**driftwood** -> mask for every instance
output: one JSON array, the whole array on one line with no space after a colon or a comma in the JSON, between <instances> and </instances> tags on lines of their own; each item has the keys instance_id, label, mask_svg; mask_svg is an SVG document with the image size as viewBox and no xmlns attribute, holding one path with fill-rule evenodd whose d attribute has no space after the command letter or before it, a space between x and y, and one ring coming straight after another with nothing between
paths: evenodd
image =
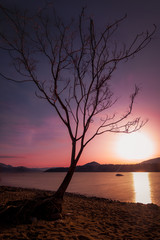
<instances>
[{"instance_id":1,"label":"driftwood","mask_svg":"<svg viewBox=\"0 0 160 240\"><path fill-rule=\"evenodd\" d=\"M26 199L13 201L9 201L5 204L4 205L0 205L0 223L3 224L12 224L31 223L37 221L38 219L51 220L56 220L62 218L61 211L62 213L62 201L61 199L57 199L53 196L46 197L42 196L44 197L36 197L33 199Z\"/></svg>"}]
</instances>

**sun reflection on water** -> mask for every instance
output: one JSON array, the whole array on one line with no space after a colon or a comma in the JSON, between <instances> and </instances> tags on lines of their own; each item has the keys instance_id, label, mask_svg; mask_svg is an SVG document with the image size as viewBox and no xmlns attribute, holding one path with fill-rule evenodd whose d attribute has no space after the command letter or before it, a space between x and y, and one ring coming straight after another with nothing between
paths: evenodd
<instances>
[{"instance_id":1,"label":"sun reflection on water","mask_svg":"<svg viewBox=\"0 0 160 240\"><path fill-rule=\"evenodd\" d=\"M135 194L135 202L145 203L143 204L145 204L153 202L151 201L151 197L150 184L149 177L149 173L145 172L141 173L140 172L131 173L133 174L133 182Z\"/></svg>"}]
</instances>

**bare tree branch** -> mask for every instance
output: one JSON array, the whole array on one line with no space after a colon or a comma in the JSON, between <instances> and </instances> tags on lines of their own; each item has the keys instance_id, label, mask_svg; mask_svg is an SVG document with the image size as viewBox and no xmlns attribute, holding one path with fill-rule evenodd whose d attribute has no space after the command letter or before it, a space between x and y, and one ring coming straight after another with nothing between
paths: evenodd
<instances>
[{"instance_id":1,"label":"bare tree branch","mask_svg":"<svg viewBox=\"0 0 160 240\"><path fill-rule=\"evenodd\" d=\"M154 24L153 31L137 34L128 47L125 43L120 47L114 38L114 34L119 28L121 23L126 19L126 15L123 17L106 26L101 33L97 32L94 19L85 17L85 9L83 8L80 14L77 25L72 21L68 24L64 24L57 16L55 11L51 6L47 6L32 17L27 11L21 12L7 9L0 4L1 17L7 24L7 29L4 29L2 20L1 23L2 27L0 33L0 49L9 57L12 62L14 70L19 77L15 79L13 76L9 76L1 70L0 74L4 79L20 83L29 82L33 82L37 88L36 96L48 102L55 110L67 129L72 142L71 165L72 169L74 169L86 145L97 136L107 132L122 133L130 133L139 130L147 122L137 118L130 121L126 121L132 112L135 99L140 89L135 85L135 90L130 99L128 111L118 118L116 114L110 115L110 110L118 100L111 91L112 75L116 70L119 63L127 61L133 57L147 46L151 41L157 28ZM100 123L97 129L93 131L91 126L98 117L100 119ZM47 71L45 79L41 76L41 69L44 64ZM92 135L87 139L87 134L91 129ZM107 117L104 118L102 114Z\"/></svg>"}]
</instances>

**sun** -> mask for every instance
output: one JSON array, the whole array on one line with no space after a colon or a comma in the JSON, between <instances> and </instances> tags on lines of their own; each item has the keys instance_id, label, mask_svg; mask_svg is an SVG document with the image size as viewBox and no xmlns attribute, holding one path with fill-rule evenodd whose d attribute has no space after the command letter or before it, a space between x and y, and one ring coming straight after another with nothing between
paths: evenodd
<instances>
[{"instance_id":1,"label":"sun","mask_svg":"<svg viewBox=\"0 0 160 240\"><path fill-rule=\"evenodd\" d=\"M144 133L135 132L131 134L129 134L121 135L117 143L117 152L118 156L126 160L134 160L147 159L153 156L154 152L154 146L153 142L149 137L149 136Z\"/></svg>"}]
</instances>

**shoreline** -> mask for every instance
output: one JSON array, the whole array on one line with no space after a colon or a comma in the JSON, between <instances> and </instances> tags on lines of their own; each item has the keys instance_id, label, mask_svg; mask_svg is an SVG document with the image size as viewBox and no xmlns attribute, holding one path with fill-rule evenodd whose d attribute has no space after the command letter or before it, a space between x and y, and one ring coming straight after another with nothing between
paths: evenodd
<instances>
[{"instance_id":1,"label":"shoreline","mask_svg":"<svg viewBox=\"0 0 160 240\"><path fill-rule=\"evenodd\" d=\"M121 240L128 240L133 239L137 240L144 239L142 240L151 239L160 239L160 207L154 204L130 203L123 202L102 198L85 196L80 194L70 193L66 193L64 198L63 213L63 218L56 221L48 221L40 220L36 221L31 224L23 224L15 226L0 227L0 239L19 239L23 240L30 239L34 239L38 240L45 239L51 240L52 239L61 239L65 240L70 239L87 240L95 240L93 239L106 240L114 239ZM18 200L27 198L30 199L38 194L48 195L53 194L53 191L48 191L36 189L22 188L18 187L0 186L0 203L4 204L8 201Z\"/></svg>"}]
</instances>

